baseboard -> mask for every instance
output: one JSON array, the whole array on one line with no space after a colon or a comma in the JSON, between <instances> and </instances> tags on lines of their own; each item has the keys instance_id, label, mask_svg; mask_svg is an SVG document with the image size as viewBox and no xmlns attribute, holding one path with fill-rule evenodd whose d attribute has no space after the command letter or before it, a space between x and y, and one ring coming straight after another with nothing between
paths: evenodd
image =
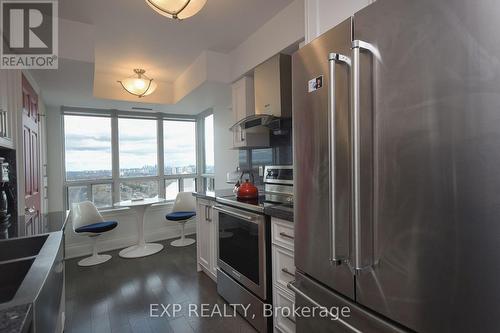
<instances>
[{"instance_id":1,"label":"baseboard","mask_svg":"<svg viewBox=\"0 0 500 333\"><path fill-rule=\"evenodd\" d=\"M217 276L215 275L208 269L203 265L199 263L197 264L201 267L201 271L207 275L209 277L216 283L217 283Z\"/></svg>"},{"instance_id":2,"label":"baseboard","mask_svg":"<svg viewBox=\"0 0 500 333\"><path fill-rule=\"evenodd\" d=\"M108 239L100 241L97 241L97 247L99 252L104 252L126 248L127 247L136 244L137 240L137 235L132 235L127 237ZM174 225L175 226L167 226L158 230L151 230L144 235L147 242L154 242L177 238L180 237L180 231L178 226ZM69 245L67 244L65 248L65 259L70 259L84 256L91 255L92 251L90 242L86 242L84 243L78 243ZM195 223L191 225L186 225L185 234L190 235L196 234L196 228Z\"/></svg>"}]
</instances>

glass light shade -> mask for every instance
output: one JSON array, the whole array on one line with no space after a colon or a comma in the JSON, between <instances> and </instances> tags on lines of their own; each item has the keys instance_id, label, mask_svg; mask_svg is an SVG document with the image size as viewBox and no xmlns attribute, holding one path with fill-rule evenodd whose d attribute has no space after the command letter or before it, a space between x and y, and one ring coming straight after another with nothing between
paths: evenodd
<instances>
[{"instance_id":1,"label":"glass light shade","mask_svg":"<svg viewBox=\"0 0 500 333\"><path fill-rule=\"evenodd\" d=\"M120 81L118 81L127 92L134 95L139 97L143 97L152 94L156 90L157 86L156 82L144 75L145 71L141 69L135 69L134 71L137 75L130 77L126 78Z\"/></svg>"},{"instance_id":2,"label":"glass light shade","mask_svg":"<svg viewBox=\"0 0 500 333\"><path fill-rule=\"evenodd\" d=\"M154 10L160 14L167 17L175 19L185 19L189 17L193 16L201 10L205 5L207 0L145 0L148 5Z\"/></svg>"}]
</instances>

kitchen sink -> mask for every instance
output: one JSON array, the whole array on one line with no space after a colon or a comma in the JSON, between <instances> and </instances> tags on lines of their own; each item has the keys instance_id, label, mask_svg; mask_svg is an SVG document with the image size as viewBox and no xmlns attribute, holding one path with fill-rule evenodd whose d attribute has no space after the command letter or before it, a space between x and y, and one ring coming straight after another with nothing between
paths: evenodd
<instances>
[{"instance_id":1,"label":"kitchen sink","mask_svg":"<svg viewBox=\"0 0 500 333\"><path fill-rule=\"evenodd\" d=\"M41 235L39 236L4 240L0 241L0 262L12 260L22 258L30 257L38 255L41 249L45 243L49 235Z\"/></svg>"},{"instance_id":2,"label":"kitchen sink","mask_svg":"<svg viewBox=\"0 0 500 333\"><path fill-rule=\"evenodd\" d=\"M27 258L25 259L2 263L0 263L0 271L5 273L0 275L0 303L8 302L13 299L16 293L23 281L33 263L36 258Z\"/></svg>"}]
</instances>

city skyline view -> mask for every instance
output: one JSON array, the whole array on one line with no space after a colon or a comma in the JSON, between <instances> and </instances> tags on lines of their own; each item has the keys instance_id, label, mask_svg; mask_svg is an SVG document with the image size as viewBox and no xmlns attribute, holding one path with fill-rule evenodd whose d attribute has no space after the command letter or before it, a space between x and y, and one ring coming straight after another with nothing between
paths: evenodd
<instances>
[{"instance_id":1,"label":"city skyline view","mask_svg":"<svg viewBox=\"0 0 500 333\"><path fill-rule=\"evenodd\" d=\"M65 166L68 180L111 178L112 170L111 119L106 117L73 116L66 115L64 119L65 133ZM119 136L119 161L121 177L130 177L153 176L158 175L157 168L158 161L157 150L158 144L156 120L142 119L120 119L118 128ZM164 169L166 175L196 173L196 134L194 122L174 121L164 121ZM206 171L213 170L213 158L208 159ZM207 157L213 156L213 151L207 153ZM207 147L213 149L213 144Z\"/></svg>"}]
</instances>

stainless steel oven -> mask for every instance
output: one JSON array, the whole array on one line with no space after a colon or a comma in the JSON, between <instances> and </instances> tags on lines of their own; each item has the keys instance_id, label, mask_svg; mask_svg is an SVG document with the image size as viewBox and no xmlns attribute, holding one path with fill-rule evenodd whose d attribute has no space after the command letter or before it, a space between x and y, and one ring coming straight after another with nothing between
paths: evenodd
<instances>
[{"instance_id":1,"label":"stainless steel oven","mask_svg":"<svg viewBox=\"0 0 500 333\"><path fill-rule=\"evenodd\" d=\"M265 306L272 303L271 248L271 228L270 217L264 214L265 207L277 205L293 205L293 168L289 166L267 166L265 170L265 190L259 197L253 200L242 200L233 195L217 197L214 208L217 214L218 222L218 251L217 288L218 292L228 303L249 305L248 310L243 313L239 311L259 332L273 332L272 316L264 316Z\"/></svg>"},{"instance_id":2,"label":"stainless steel oven","mask_svg":"<svg viewBox=\"0 0 500 333\"><path fill-rule=\"evenodd\" d=\"M256 213L226 205L218 204L213 207L217 211L219 228L218 237L218 267L264 301L268 298L268 283L269 247L270 232L269 223L266 222L266 216L262 214Z\"/></svg>"}]
</instances>

